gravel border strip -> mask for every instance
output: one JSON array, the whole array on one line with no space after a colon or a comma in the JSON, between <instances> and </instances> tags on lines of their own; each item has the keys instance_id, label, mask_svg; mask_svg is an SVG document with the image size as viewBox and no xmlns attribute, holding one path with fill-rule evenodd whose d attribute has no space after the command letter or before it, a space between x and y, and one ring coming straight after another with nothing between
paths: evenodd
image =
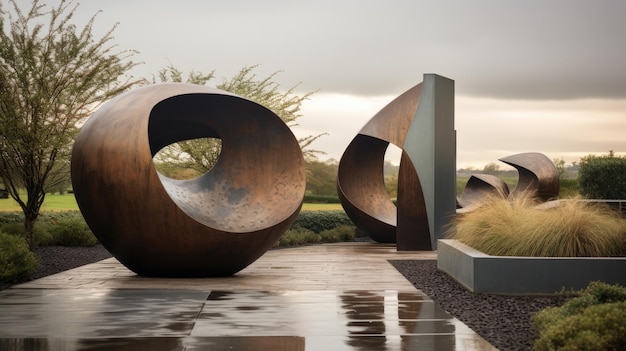
<instances>
[{"instance_id":1,"label":"gravel border strip","mask_svg":"<svg viewBox=\"0 0 626 351\"><path fill-rule=\"evenodd\" d=\"M437 260L390 260L389 262L412 283L415 287L423 292L442 308L465 324L498 349L503 350L532 350L534 341L537 335L532 324L532 315L549 306L561 306L567 298L561 295L555 296L511 296L482 294L469 291L444 272L437 269Z\"/></svg>"}]
</instances>

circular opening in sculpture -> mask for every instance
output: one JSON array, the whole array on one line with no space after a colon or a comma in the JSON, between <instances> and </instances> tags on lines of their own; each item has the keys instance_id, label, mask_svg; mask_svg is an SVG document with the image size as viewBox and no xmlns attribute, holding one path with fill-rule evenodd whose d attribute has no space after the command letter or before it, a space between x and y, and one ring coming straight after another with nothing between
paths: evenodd
<instances>
[{"instance_id":1,"label":"circular opening in sculpture","mask_svg":"<svg viewBox=\"0 0 626 351\"><path fill-rule=\"evenodd\" d=\"M385 188L394 204L397 197L398 184L399 168L402 151L400 148L395 145L390 143L387 148L384 158L384 182Z\"/></svg>"},{"instance_id":2,"label":"circular opening in sculpture","mask_svg":"<svg viewBox=\"0 0 626 351\"><path fill-rule=\"evenodd\" d=\"M303 167L302 153L296 139L281 119L266 108L247 100L224 94L186 94L171 97L161 101L151 109L148 124L148 140L152 157L151 168L158 176L162 189L179 210L199 223L216 230L231 233L250 233L265 229L292 217L300 207L304 193L305 181ZM168 149L175 148L180 152L185 144L203 143L213 138L213 146L209 148L213 161L203 160L202 152L192 155L198 150L194 149L182 153L183 164L191 159L204 164L202 169L188 175L191 179L181 179L168 174L155 165L163 160Z\"/></svg>"},{"instance_id":3,"label":"circular opening in sculpture","mask_svg":"<svg viewBox=\"0 0 626 351\"><path fill-rule=\"evenodd\" d=\"M177 180L188 180L197 178L210 171L217 162L221 152L222 144L222 140L218 138L197 138L173 143L166 146L159 150L153 157L153 162L157 171L162 175L169 178Z\"/></svg>"}]
</instances>

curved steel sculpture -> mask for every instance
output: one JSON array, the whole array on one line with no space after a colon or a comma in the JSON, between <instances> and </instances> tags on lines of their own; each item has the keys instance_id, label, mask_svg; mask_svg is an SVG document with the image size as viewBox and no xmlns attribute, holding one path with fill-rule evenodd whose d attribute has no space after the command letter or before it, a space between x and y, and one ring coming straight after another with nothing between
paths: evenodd
<instances>
[{"instance_id":1,"label":"curved steel sculpture","mask_svg":"<svg viewBox=\"0 0 626 351\"><path fill-rule=\"evenodd\" d=\"M424 81L399 96L369 120L345 150L338 167L337 184L338 194L344 209L356 226L368 233L370 237L379 242L391 243L396 242L398 250L431 249L436 246L436 237L444 232L443 228L455 213L455 149L453 80L431 74L425 75ZM390 142L403 149L398 179L398 197L397 206L392 202L384 187L383 170L385 153Z\"/></svg>"},{"instance_id":2,"label":"curved steel sculpture","mask_svg":"<svg viewBox=\"0 0 626 351\"><path fill-rule=\"evenodd\" d=\"M292 224L300 210L305 190L305 175L303 157L298 142L284 122L268 109L253 102L223 91L202 86L185 84L161 84L140 88L121 95L102 106L83 126L75 142L72 154L72 183L77 201L86 221L102 244L123 264L140 275L180 277L226 276L236 273L263 255ZM161 148L179 141L206 137L221 138L222 151L216 164L209 172L195 179L181 181L168 178L158 173L153 163L153 157Z\"/></svg>"},{"instance_id":3,"label":"curved steel sculpture","mask_svg":"<svg viewBox=\"0 0 626 351\"><path fill-rule=\"evenodd\" d=\"M384 156L389 143L383 140L363 135L358 135L345 150L338 168L337 185L338 195L345 211L357 227L367 232L369 236L377 242L386 243L396 243L396 236L397 210L385 188L383 176Z\"/></svg>"},{"instance_id":4,"label":"curved steel sculpture","mask_svg":"<svg viewBox=\"0 0 626 351\"><path fill-rule=\"evenodd\" d=\"M508 186L499 178L493 175L485 174L475 174L470 177L461 195L457 200L458 208L457 213L466 213L478 207L488 199L490 195L496 195L505 198L517 196L523 193L542 201L554 200L558 196L560 188L559 174L555 165L548 157L541 153L529 152L509 156L499 159L501 161L513 166L518 172L518 182L513 191L509 193Z\"/></svg>"},{"instance_id":5,"label":"curved steel sculpture","mask_svg":"<svg viewBox=\"0 0 626 351\"><path fill-rule=\"evenodd\" d=\"M494 175L486 174L473 174L470 177L461 195L457 200L458 208L464 209L456 212L466 212L476 208L491 196L499 196L505 198L509 196L509 189L507 184L501 179Z\"/></svg>"},{"instance_id":6,"label":"curved steel sculpture","mask_svg":"<svg viewBox=\"0 0 626 351\"><path fill-rule=\"evenodd\" d=\"M512 166L518 170L518 183L510 195L515 196L523 192L532 192L533 196L544 201L551 200L557 197L560 189L559 174L558 170L554 164L548 157L540 153L531 152L527 153L523 153L510 156L499 159L499 160Z\"/></svg>"},{"instance_id":7,"label":"curved steel sculpture","mask_svg":"<svg viewBox=\"0 0 626 351\"><path fill-rule=\"evenodd\" d=\"M395 243L398 211L396 206L389 197L384 185L383 170L385 153L390 142L402 148L410 125L415 115L422 91L422 84L418 84L401 95L391 102L370 119L348 146L342 155L338 168L337 185L338 195L344 209L355 225L365 231L375 241L383 243ZM417 174L413 171L404 173L418 183ZM426 221L426 217L422 216L421 221ZM423 197L416 200L423 202Z\"/></svg>"}]
</instances>

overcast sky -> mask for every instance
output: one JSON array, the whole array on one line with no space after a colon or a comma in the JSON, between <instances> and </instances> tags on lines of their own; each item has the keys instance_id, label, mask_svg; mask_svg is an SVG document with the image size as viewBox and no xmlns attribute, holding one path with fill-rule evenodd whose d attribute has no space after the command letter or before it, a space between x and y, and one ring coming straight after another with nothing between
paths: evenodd
<instances>
[{"instance_id":1,"label":"overcast sky","mask_svg":"<svg viewBox=\"0 0 626 351\"><path fill-rule=\"evenodd\" d=\"M145 62L132 73L145 77L170 64L182 70L216 71L216 84L232 76L244 66L260 65L255 72L261 76L282 70L276 79L285 89L299 83L299 92L318 91L303 106L303 114L296 134L303 135L329 132L313 146L327 152L329 157L339 159L345 147L365 123L381 108L395 97L421 81L424 73L436 73L455 80L458 167L473 165L480 168L487 163L518 152L536 151L571 162L589 153L626 153L626 1L533 0L521 1L489 0L457 1L331 0L304 1L271 0L198 1L112 0L103 1L83 0L75 13L77 23L81 23L100 10L94 30L99 34L119 22L113 35L120 48L137 50L136 61ZM26 6L28 0L17 0Z\"/></svg>"}]
</instances>

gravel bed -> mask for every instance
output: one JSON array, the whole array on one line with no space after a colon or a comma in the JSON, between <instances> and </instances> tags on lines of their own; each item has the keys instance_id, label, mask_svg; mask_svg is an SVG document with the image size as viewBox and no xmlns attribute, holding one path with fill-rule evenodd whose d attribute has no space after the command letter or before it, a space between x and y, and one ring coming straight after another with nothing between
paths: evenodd
<instances>
[{"instance_id":1,"label":"gravel bed","mask_svg":"<svg viewBox=\"0 0 626 351\"><path fill-rule=\"evenodd\" d=\"M471 293L446 274L438 270L434 260L394 260L389 262L410 281L416 288L421 290L445 310L464 323L497 348L504 351L531 350L533 341L536 337L531 321L531 315L546 307L562 305L566 298L562 296L505 296ZM110 253L101 245L90 247L66 247L56 246L36 248L35 252L40 260L40 265L31 278L36 279L98 261L111 257ZM0 290L11 287L11 284L0 284Z\"/></svg>"},{"instance_id":2,"label":"gravel bed","mask_svg":"<svg viewBox=\"0 0 626 351\"><path fill-rule=\"evenodd\" d=\"M461 321L497 348L504 351L527 350L532 350L533 341L537 336L532 325L531 319L532 315L544 308L551 306L560 306L565 302L566 296L508 296L483 294L470 292L445 273L437 269L436 260L395 260L389 262L410 281L416 288L421 290L441 307Z\"/></svg>"}]
</instances>

